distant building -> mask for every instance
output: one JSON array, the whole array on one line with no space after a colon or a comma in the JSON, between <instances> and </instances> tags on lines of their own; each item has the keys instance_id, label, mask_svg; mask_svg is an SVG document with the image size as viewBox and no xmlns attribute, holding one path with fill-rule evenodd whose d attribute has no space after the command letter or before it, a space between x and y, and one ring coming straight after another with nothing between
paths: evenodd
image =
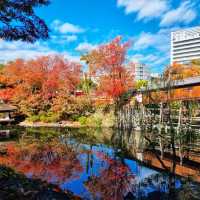
<instances>
[{"instance_id":1,"label":"distant building","mask_svg":"<svg viewBox=\"0 0 200 200\"><path fill-rule=\"evenodd\" d=\"M171 33L171 65L174 61L175 62L182 64L185 64L190 62L195 59L200 59L200 25L199 27L195 27L186 29L179 30Z\"/></svg>"},{"instance_id":2,"label":"distant building","mask_svg":"<svg viewBox=\"0 0 200 200\"><path fill-rule=\"evenodd\" d=\"M8 62L6 60L2 59L0 59L0 64L6 64Z\"/></svg>"},{"instance_id":3,"label":"distant building","mask_svg":"<svg viewBox=\"0 0 200 200\"><path fill-rule=\"evenodd\" d=\"M149 80L150 78L150 74L148 68L145 64L138 63L134 63L135 67L135 80Z\"/></svg>"},{"instance_id":4,"label":"distant building","mask_svg":"<svg viewBox=\"0 0 200 200\"><path fill-rule=\"evenodd\" d=\"M150 76L150 78L160 78L161 74L157 73L151 73Z\"/></svg>"}]
</instances>

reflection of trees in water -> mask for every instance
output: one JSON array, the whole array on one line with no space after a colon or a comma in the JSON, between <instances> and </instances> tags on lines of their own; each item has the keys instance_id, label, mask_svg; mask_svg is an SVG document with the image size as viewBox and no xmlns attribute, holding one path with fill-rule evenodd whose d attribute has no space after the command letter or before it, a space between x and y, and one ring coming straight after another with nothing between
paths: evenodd
<instances>
[{"instance_id":1,"label":"reflection of trees in water","mask_svg":"<svg viewBox=\"0 0 200 200\"><path fill-rule=\"evenodd\" d=\"M196 184L193 183L190 179L190 178L186 180L183 180L182 183L181 188L177 189L178 197L178 199L183 200L200 200L200 185Z\"/></svg>"},{"instance_id":2,"label":"reflection of trees in water","mask_svg":"<svg viewBox=\"0 0 200 200\"><path fill-rule=\"evenodd\" d=\"M172 200L171 199L175 200L176 198L176 196L174 190L174 186L171 185L171 180L169 180L176 177L170 177L170 175L161 173L155 173L142 180L137 186L137 190L138 198L145 199L161 199L163 200L168 199ZM145 192L147 191L151 191L149 193Z\"/></svg>"},{"instance_id":3,"label":"reflection of trees in water","mask_svg":"<svg viewBox=\"0 0 200 200\"><path fill-rule=\"evenodd\" d=\"M145 163L149 166L151 166L151 159L155 159L158 164L164 171L149 176L135 186L137 192L137 196L143 199L171 199L175 200L176 199L180 200L189 199L200 199L199 193L200 191L200 186L191 181L184 178L176 178L176 173L178 162L179 166L183 165L185 160L190 159L195 155L195 151L199 151L197 148L193 148L195 143L197 144L198 136L192 131L184 130L178 133L173 131L167 133L163 132L142 132L127 130L115 131L112 137L113 141L117 148L115 149L120 148L127 152L131 156ZM146 197L142 197L149 186L155 192L150 192ZM168 160L170 157L170 165L164 162L168 154ZM178 179L181 181L180 188L177 187L176 183ZM148 158L150 163L146 161L148 155L152 155Z\"/></svg>"},{"instance_id":4,"label":"reflection of trees in water","mask_svg":"<svg viewBox=\"0 0 200 200\"><path fill-rule=\"evenodd\" d=\"M115 147L117 153L118 148L129 154L135 158L139 159L137 160L142 160L143 158L143 156L142 155L147 143L142 132L140 131L130 130L126 129L128 130L116 130L114 131L111 139L112 141L113 146Z\"/></svg>"},{"instance_id":5,"label":"reflection of trees in water","mask_svg":"<svg viewBox=\"0 0 200 200\"><path fill-rule=\"evenodd\" d=\"M69 129L69 130L65 132L61 132L63 133L59 135L59 137L62 143L66 143L68 145L76 145L80 146L82 144L88 145L92 145L105 144L109 146L110 142L110 139L112 135L112 131L114 131L110 128L96 128L98 129L92 128L81 128L79 129ZM77 147L75 146L74 146L75 148Z\"/></svg>"},{"instance_id":6,"label":"reflection of trees in water","mask_svg":"<svg viewBox=\"0 0 200 200\"><path fill-rule=\"evenodd\" d=\"M74 196L73 193L67 191L63 192L61 190L58 186L51 184L49 184L40 180L32 180L24 176L23 174L17 173L12 169L4 166L0 166L0 183L1 187L0 192L0 199L3 200L18 200L16 199L23 200L70 200L80 200L79 196Z\"/></svg>"},{"instance_id":7,"label":"reflection of trees in water","mask_svg":"<svg viewBox=\"0 0 200 200\"><path fill-rule=\"evenodd\" d=\"M152 175L151 175L144 179L138 186L137 191L138 189L138 198L141 199L146 200L151 199L172 200L199 200L200 198L200 188L199 184L195 183L190 179L186 179L176 178L173 174L161 173L157 173ZM147 189L147 188L151 188L154 192L151 192L145 196L144 195ZM180 184L179 187L175 187L175 185L171 185L171 182L173 178L174 184L176 181L177 185L180 180Z\"/></svg>"},{"instance_id":8,"label":"reflection of trees in water","mask_svg":"<svg viewBox=\"0 0 200 200\"><path fill-rule=\"evenodd\" d=\"M143 154L148 150L153 152L155 151L159 152L158 156L159 156L161 160L165 158L166 154L170 154L171 160L179 160L181 166L185 160L194 159L195 156L198 161L200 161L200 138L196 132L192 130L182 128L178 133L175 129L169 130L163 129L160 131L156 131L150 132L146 130L139 131L133 130L117 130L113 132L112 138L112 142L116 149L121 149L125 151L135 158L141 160ZM140 158L137 156L141 154Z\"/></svg>"},{"instance_id":9,"label":"reflection of trees in water","mask_svg":"<svg viewBox=\"0 0 200 200\"><path fill-rule=\"evenodd\" d=\"M179 159L180 165L183 165L184 160L188 160L194 158L194 157L198 158L199 156L199 150L198 136L195 132L191 130L189 131L185 129L181 129L183 130L179 132L172 130L168 132L162 131L160 134L156 132L152 133L145 133L144 136L146 140L147 140L149 145L146 149L151 149L159 151L161 156L161 159L164 159L164 156L166 153L170 154L172 159L176 159L177 156ZM153 140L150 135L154 134Z\"/></svg>"},{"instance_id":10,"label":"reflection of trees in water","mask_svg":"<svg viewBox=\"0 0 200 200\"><path fill-rule=\"evenodd\" d=\"M107 163L107 167L101 171L99 176L91 176L85 184L87 188L91 193L92 194L94 199L115 200L123 200L125 196L132 194L132 197L135 191L135 178L128 166L125 165L122 160L117 159L113 159L109 157L104 154L97 153L98 157L103 160Z\"/></svg>"},{"instance_id":11,"label":"reflection of trees in water","mask_svg":"<svg viewBox=\"0 0 200 200\"><path fill-rule=\"evenodd\" d=\"M183 166L187 157L189 160L196 149L191 147L198 139L197 135L192 132L189 134L183 131L179 135L175 132L164 133L152 132L128 130L113 130L90 130L78 129L73 131L67 130L57 133L41 134L33 137L29 134L21 138L19 144L13 143L7 146L7 155L0 155L0 164L4 164L13 168L33 178L39 178L46 181L59 184L70 180L83 172L83 170L79 161L80 157L76 155L84 154L84 165L86 172L90 177L84 184L95 199L115 200L128 199L133 199L137 197L142 200L149 199L155 200L157 195L160 199L179 200L190 199L198 199L198 187L191 182L186 181L177 188L176 182L177 178L175 174L179 164L180 167L178 156L183 155ZM124 160L126 156L136 159L141 161L149 167L153 164L152 160L156 160L158 164L165 172L150 175L144 179L138 181L133 173ZM167 155L170 155L171 162L170 166L165 163ZM96 166L96 162L100 163L100 173ZM150 186L153 191L147 191ZM159 142L162 141L162 149ZM160 155L163 150L163 157ZM112 145L112 150L108 147ZM181 151L178 149L181 145ZM162 140L158 139L162 136Z\"/></svg>"},{"instance_id":12,"label":"reflection of trees in water","mask_svg":"<svg viewBox=\"0 0 200 200\"><path fill-rule=\"evenodd\" d=\"M17 171L25 174L34 178L39 178L39 179L53 183L59 184L71 178L76 178L83 170L81 165L77 157L77 153L69 147L61 143L55 138L52 140L42 142L39 140L32 138L27 139L23 139L19 144L13 143L6 145L7 154L3 156L0 156L0 164L8 166L15 169Z\"/></svg>"}]
</instances>

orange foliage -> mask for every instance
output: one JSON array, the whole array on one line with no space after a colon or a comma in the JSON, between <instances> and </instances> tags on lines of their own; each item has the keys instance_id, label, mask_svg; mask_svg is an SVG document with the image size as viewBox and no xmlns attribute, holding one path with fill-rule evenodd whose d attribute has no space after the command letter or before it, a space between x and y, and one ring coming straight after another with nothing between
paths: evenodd
<instances>
[{"instance_id":1,"label":"orange foliage","mask_svg":"<svg viewBox=\"0 0 200 200\"><path fill-rule=\"evenodd\" d=\"M129 43L125 43L121 44L121 37L117 37L112 41L110 43L99 46L99 47L91 52L87 55L82 58L84 60L89 64L89 68L90 74L93 77L97 78L97 95L108 97L113 99L117 99L120 95L127 91L128 91L129 88L133 87L133 78L131 75L130 71L128 70L124 64L126 53L128 48L130 44Z\"/></svg>"},{"instance_id":2,"label":"orange foliage","mask_svg":"<svg viewBox=\"0 0 200 200\"><path fill-rule=\"evenodd\" d=\"M143 97L145 105L147 103L154 103L165 102L170 101L183 100L200 99L200 86L193 86L193 87L174 89L170 89L163 91L164 90L158 91L150 92L150 94L145 94ZM167 82L170 81L172 85L175 80L180 80L192 77L195 77L200 76L200 66L192 63L189 65L184 65L176 63L174 63L174 64L166 69L163 75L164 79L162 80Z\"/></svg>"},{"instance_id":3,"label":"orange foliage","mask_svg":"<svg viewBox=\"0 0 200 200\"><path fill-rule=\"evenodd\" d=\"M29 109L33 111L37 114L37 111L44 110L43 108L50 106L54 97L60 96L64 94L69 96L75 90L80 82L81 74L81 65L77 63L71 62L65 59L61 56L45 56L47 57L42 57L32 60L27 61L21 60L17 60L6 65L1 72L0 77L0 83L6 88L0 90L0 99L10 101L18 106L27 114Z\"/></svg>"},{"instance_id":4,"label":"orange foliage","mask_svg":"<svg viewBox=\"0 0 200 200\"><path fill-rule=\"evenodd\" d=\"M0 92L0 99L1 99L6 102L10 100L13 96L14 94L14 90L10 88L6 89L1 89Z\"/></svg>"},{"instance_id":5,"label":"orange foliage","mask_svg":"<svg viewBox=\"0 0 200 200\"><path fill-rule=\"evenodd\" d=\"M171 90L167 92L168 91L160 91L150 92L150 94L147 94L143 96L143 102L146 104L151 103L155 103L171 101L182 100L191 100L200 99L200 86L195 86L186 88L173 89Z\"/></svg>"},{"instance_id":6,"label":"orange foliage","mask_svg":"<svg viewBox=\"0 0 200 200\"><path fill-rule=\"evenodd\" d=\"M0 164L13 168L17 171L25 174L34 178L43 180L52 183L59 184L69 179L77 178L82 171L83 170L75 152L70 148L62 144L56 140L55 140L45 144L42 144L38 141L31 144L24 144L19 146L15 144L8 144L6 147L8 153L4 156L0 156Z\"/></svg>"},{"instance_id":7,"label":"orange foliage","mask_svg":"<svg viewBox=\"0 0 200 200\"><path fill-rule=\"evenodd\" d=\"M169 77L169 73L171 76L171 80L178 80L191 77L200 76L200 66L194 64L186 65L175 63L174 64L166 69L164 73L164 78L165 78Z\"/></svg>"}]
</instances>

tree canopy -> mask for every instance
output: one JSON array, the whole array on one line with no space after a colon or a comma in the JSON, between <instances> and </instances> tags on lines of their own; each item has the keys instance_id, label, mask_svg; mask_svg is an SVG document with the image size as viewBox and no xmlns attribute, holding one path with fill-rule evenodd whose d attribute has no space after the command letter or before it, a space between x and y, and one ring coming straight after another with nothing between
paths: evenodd
<instances>
[{"instance_id":1,"label":"tree canopy","mask_svg":"<svg viewBox=\"0 0 200 200\"><path fill-rule=\"evenodd\" d=\"M45 39L49 37L48 31L49 32L48 28L44 21L35 14L34 8L37 7L41 6L45 6L49 4L49 0L0 0L0 38L6 40L11 41L16 40L20 40L28 42L34 42L39 39Z\"/></svg>"},{"instance_id":2,"label":"tree canopy","mask_svg":"<svg viewBox=\"0 0 200 200\"><path fill-rule=\"evenodd\" d=\"M108 43L101 45L86 55L82 56L81 60L85 61L88 65L89 73L92 77L96 77L98 83L97 90L97 95L102 95L114 99L112 100L117 100L124 92L128 91L129 88L133 87L133 83L134 77L132 76L130 71L125 64L125 60L127 51L130 45L129 42L122 43L122 37L118 37Z\"/></svg>"},{"instance_id":3,"label":"tree canopy","mask_svg":"<svg viewBox=\"0 0 200 200\"><path fill-rule=\"evenodd\" d=\"M27 116L37 115L41 112L53 112L60 117L65 114L67 115L76 112L80 107L75 98L72 94L76 89L80 83L81 71L81 65L78 63L71 62L67 60L61 56L49 56L45 57L41 57L31 60L27 61L19 59L8 64L6 66L0 73L0 84L2 89L0 91L0 98L6 102L12 102L13 105L17 105L20 111ZM69 110L66 112L64 111Z\"/></svg>"}]
</instances>

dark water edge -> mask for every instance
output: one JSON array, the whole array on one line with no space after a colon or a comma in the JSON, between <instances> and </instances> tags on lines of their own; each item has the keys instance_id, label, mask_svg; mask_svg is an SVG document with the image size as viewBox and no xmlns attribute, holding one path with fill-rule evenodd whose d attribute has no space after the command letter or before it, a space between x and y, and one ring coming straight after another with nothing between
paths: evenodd
<instances>
[{"instance_id":1,"label":"dark water edge","mask_svg":"<svg viewBox=\"0 0 200 200\"><path fill-rule=\"evenodd\" d=\"M182 145L176 136L173 142L169 135L163 136L165 151L162 156L159 147L159 137L154 133L150 133L136 132L132 130L126 131L114 129L105 129L83 128L79 129L69 128L26 128L14 126L12 127L0 127L1 130L10 129L10 134L6 137L0 137L0 183L1 187L0 192L0 199L77 199L96 200L100 199L111 200L183 200L200 199L200 160L198 143L199 139L199 135L191 135L188 140L182 138ZM183 165L180 165L180 150L181 149L184 156ZM174 156L171 146L172 141L176 148ZM178 145L183 146L179 149Z\"/></svg>"},{"instance_id":2,"label":"dark water edge","mask_svg":"<svg viewBox=\"0 0 200 200\"><path fill-rule=\"evenodd\" d=\"M49 184L40 180L33 180L29 179L25 176L22 174L17 173L12 169L4 166L0 166L0 186L1 184L0 193L0 199L3 200L17 200L15 199L24 200L28 199L31 200L53 200L57 199L64 200L82 199L77 197L76 197L71 193L70 192L66 193L62 192L58 186L51 184Z\"/></svg>"}]
</instances>

